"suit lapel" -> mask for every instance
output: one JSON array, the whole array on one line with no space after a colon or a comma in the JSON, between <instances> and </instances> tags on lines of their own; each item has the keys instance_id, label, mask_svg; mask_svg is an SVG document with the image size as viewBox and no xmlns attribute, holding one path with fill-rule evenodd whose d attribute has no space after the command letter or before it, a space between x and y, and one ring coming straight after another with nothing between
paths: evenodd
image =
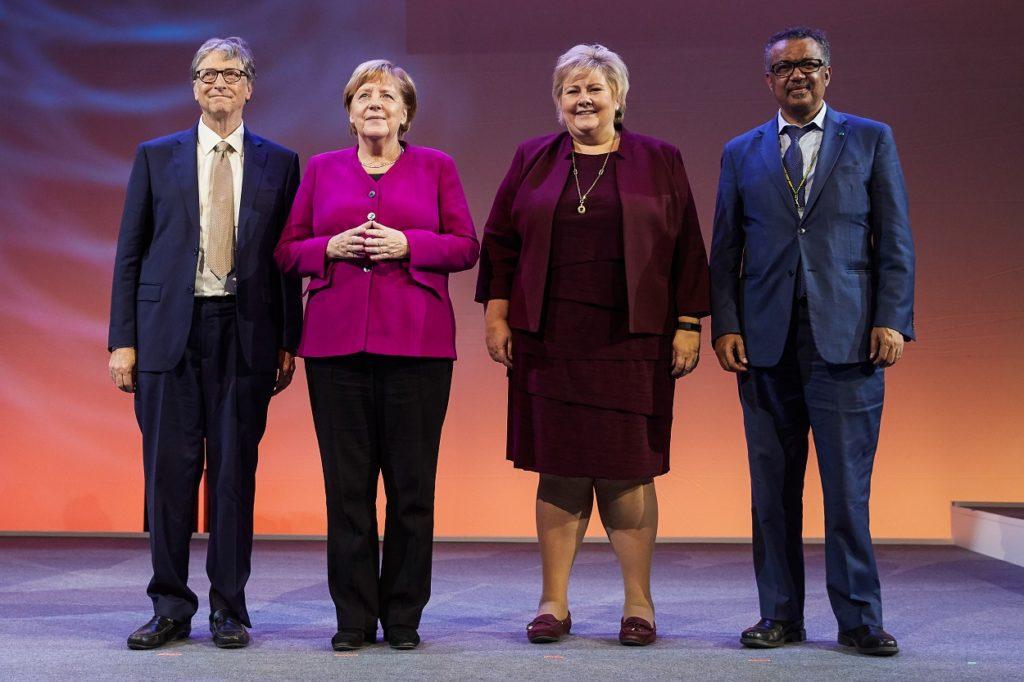
<instances>
[{"instance_id":1,"label":"suit lapel","mask_svg":"<svg viewBox=\"0 0 1024 682\"><path fill-rule=\"evenodd\" d=\"M549 254L554 214L572 163L567 157L571 149L571 139L566 132L558 144L552 146L552 157L547 168L536 168L540 181L536 188L535 213L532 228L534 232L533 236L544 254ZM543 265L545 273L548 265L546 255Z\"/></svg>"},{"instance_id":2,"label":"suit lapel","mask_svg":"<svg viewBox=\"0 0 1024 682\"><path fill-rule=\"evenodd\" d=\"M262 144L262 139L245 129L244 134L244 143L243 178L238 221L238 233L237 242L239 249L251 231L250 220L253 214L252 206L262 180L263 171L267 158L267 154Z\"/></svg>"},{"instance_id":3,"label":"suit lapel","mask_svg":"<svg viewBox=\"0 0 1024 682\"><path fill-rule=\"evenodd\" d=\"M178 143L173 152L173 162L192 230L197 242L200 233L199 210L198 170L197 161L197 127L182 133L178 136Z\"/></svg>"},{"instance_id":4,"label":"suit lapel","mask_svg":"<svg viewBox=\"0 0 1024 682\"><path fill-rule=\"evenodd\" d=\"M845 116L829 107L826 112L823 135L810 195L807 199L804 212L804 220L808 216L821 193L834 167L838 157L844 146L848 130Z\"/></svg>"},{"instance_id":5,"label":"suit lapel","mask_svg":"<svg viewBox=\"0 0 1024 682\"><path fill-rule=\"evenodd\" d=\"M788 211L794 218L798 217L792 194L788 187L784 175L778 133L777 119L774 117L761 127L759 147L762 159L769 178L778 191Z\"/></svg>"}]
</instances>

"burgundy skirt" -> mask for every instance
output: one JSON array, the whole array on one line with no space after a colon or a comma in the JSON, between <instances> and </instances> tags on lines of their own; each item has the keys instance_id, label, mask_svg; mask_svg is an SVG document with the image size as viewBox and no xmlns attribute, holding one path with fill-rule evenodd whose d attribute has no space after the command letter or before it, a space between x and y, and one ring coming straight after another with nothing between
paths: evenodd
<instances>
[{"instance_id":1,"label":"burgundy skirt","mask_svg":"<svg viewBox=\"0 0 1024 682\"><path fill-rule=\"evenodd\" d=\"M536 333L513 329L513 369L509 373L509 400L507 457L518 468L559 476L610 479L642 479L661 475L669 471L669 447L673 408L674 381L671 376L671 336L629 334L622 238L621 206L615 185L614 162L610 164L587 201L587 213L579 215L575 183L570 177L553 219L552 246L541 329ZM589 185L604 157L577 157L581 184Z\"/></svg>"}]
</instances>

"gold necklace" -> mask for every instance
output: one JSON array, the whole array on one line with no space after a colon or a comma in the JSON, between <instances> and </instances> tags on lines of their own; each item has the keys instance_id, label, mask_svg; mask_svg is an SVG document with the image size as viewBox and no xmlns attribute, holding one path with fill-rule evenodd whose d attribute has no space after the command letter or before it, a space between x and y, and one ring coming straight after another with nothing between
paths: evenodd
<instances>
[{"instance_id":1,"label":"gold necklace","mask_svg":"<svg viewBox=\"0 0 1024 682\"><path fill-rule=\"evenodd\" d=\"M360 161L361 165L366 168L382 168L395 164L404 151L404 147L400 147L399 153L394 160L388 161L383 161L379 163L367 163Z\"/></svg>"},{"instance_id":2,"label":"gold necklace","mask_svg":"<svg viewBox=\"0 0 1024 682\"><path fill-rule=\"evenodd\" d=\"M586 192L582 192L578 177L578 171L575 160L575 149L573 148L571 154L573 174L579 197L579 204L577 208L577 212L582 215L586 212L585 202L589 195L603 175L612 151L615 145L615 139L613 139L611 146L594 181L590 186Z\"/></svg>"}]
</instances>

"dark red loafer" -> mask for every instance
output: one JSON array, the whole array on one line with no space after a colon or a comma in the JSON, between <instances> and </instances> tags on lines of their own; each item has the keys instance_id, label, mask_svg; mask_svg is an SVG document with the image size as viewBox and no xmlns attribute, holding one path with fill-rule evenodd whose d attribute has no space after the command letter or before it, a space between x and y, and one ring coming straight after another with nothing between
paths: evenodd
<instances>
[{"instance_id":1,"label":"dark red loafer","mask_svg":"<svg viewBox=\"0 0 1024 682\"><path fill-rule=\"evenodd\" d=\"M637 617L630 617L621 619L619 638L621 644L629 646L645 646L653 643L656 639L656 626L641 618Z\"/></svg>"},{"instance_id":2,"label":"dark red loafer","mask_svg":"<svg viewBox=\"0 0 1024 682\"><path fill-rule=\"evenodd\" d=\"M563 620L558 620L553 614L542 614L531 621L526 627L528 639L532 643L551 643L559 641L564 635L569 634L572 625L571 620L571 613L567 613L567 617Z\"/></svg>"}]
</instances>

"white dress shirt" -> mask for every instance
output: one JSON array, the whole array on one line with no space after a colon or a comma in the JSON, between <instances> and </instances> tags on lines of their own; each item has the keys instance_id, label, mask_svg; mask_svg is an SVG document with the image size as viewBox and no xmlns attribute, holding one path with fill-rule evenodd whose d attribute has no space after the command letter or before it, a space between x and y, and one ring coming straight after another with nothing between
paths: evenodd
<instances>
[{"instance_id":1,"label":"white dress shirt","mask_svg":"<svg viewBox=\"0 0 1024 682\"><path fill-rule=\"evenodd\" d=\"M820 111L811 122L817 125L817 129L805 133L798 141L803 161L803 173L806 178L804 185L805 197L810 197L811 189L817 167L817 158L823 137L824 123L827 107L823 101ZM791 143L791 137L782 131L786 126L793 125L785 120L780 109L777 115L780 149L780 156L784 156ZM794 187L798 186L801 178L791 178ZM804 210L803 207L798 207L798 214L802 220ZM814 167L810 167L813 161Z\"/></svg>"},{"instance_id":2,"label":"white dress shirt","mask_svg":"<svg viewBox=\"0 0 1024 682\"><path fill-rule=\"evenodd\" d=\"M220 296L234 294L236 289L236 274L234 269L223 278L217 277L207 266L205 258L210 228L210 211L212 184L211 180L215 154L214 148L223 139L200 119L198 126L197 147L197 159L199 198L200 236L200 249L195 280L195 296ZM242 187L244 124L240 125L224 139L235 150L227 155L232 170L234 205L234 222L236 239Z\"/></svg>"}]
</instances>

